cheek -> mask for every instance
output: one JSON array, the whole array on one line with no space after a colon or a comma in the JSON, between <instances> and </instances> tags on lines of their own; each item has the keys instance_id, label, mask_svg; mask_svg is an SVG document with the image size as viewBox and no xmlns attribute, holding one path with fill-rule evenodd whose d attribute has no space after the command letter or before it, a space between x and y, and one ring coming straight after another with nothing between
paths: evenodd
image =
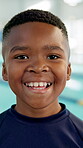
<instances>
[{"instance_id":1,"label":"cheek","mask_svg":"<svg viewBox=\"0 0 83 148\"><path fill-rule=\"evenodd\" d=\"M18 66L14 64L9 64L7 68L8 80L9 85L12 91L16 94L17 94L17 89L19 93L19 90L23 89L21 88L22 78L23 72L22 71L22 67Z\"/></svg>"},{"instance_id":2,"label":"cheek","mask_svg":"<svg viewBox=\"0 0 83 148\"><path fill-rule=\"evenodd\" d=\"M67 66L65 65L61 66L57 66L57 67L54 72L55 74L55 80L56 82L60 81L60 83L64 81L64 83L67 79Z\"/></svg>"},{"instance_id":3,"label":"cheek","mask_svg":"<svg viewBox=\"0 0 83 148\"><path fill-rule=\"evenodd\" d=\"M21 79L22 75L22 67L21 66L16 64L11 63L7 66L7 70L8 80L9 82L12 81L18 80L17 81L20 79Z\"/></svg>"},{"instance_id":4,"label":"cheek","mask_svg":"<svg viewBox=\"0 0 83 148\"><path fill-rule=\"evenodd\" d=\"M61 94L65 87L67 79L67 70L66 66L62 66L64 67L58 67L56 71L55 69L55 79L54 90L54 94L58 96ZM56 93L55 94L55 92L56 92Z\"/></svg>"}]
</instances>

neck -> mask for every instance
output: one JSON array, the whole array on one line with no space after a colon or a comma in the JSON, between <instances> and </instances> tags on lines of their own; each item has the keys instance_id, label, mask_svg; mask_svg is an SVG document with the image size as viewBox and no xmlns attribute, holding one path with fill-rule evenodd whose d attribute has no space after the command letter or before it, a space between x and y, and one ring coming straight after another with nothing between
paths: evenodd
<instances>
[{"instance_id":1,"label":"neck","mask_svg":"<svg viewBox=\"0 0 83 148\"><path fill-rule=\"evenodd\" d=\"M42 108L34 108L30 106L25 104L25 107L22 103L22 106L20 103L20 106L17 102L17 106L16 104L15 109L17 112L26 116L37 118L47 117L58 113L61 111L61 105L57 102L56 104L56 100L54 104L54 102L47 106Z\"/></svg>"}]
</instances>

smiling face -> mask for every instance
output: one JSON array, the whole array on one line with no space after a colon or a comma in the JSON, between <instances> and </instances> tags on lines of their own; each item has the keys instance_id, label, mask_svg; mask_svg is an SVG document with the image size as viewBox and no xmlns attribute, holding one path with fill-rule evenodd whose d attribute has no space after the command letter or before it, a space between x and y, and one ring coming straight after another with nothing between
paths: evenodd
<instances>
[{"instance_id":1,"label":"smiling face","mask_svg":"<svg viewBox=\"0 0 83 148\"><path fill-rule=\"evenodd\" d=\"M5 61L3 65L3 79L8 81L11 88L14 93L16 94L17 98L17 103L16 107L17 111L23 114L26 114L33 111L32 110L35 112L39 110L43 112L43 110L47 112L45 116L49 114L50 115L59 112L61 108L58 102L58 97L63 90L65 86L67 80L69 79L71 70L70 65L68 62L68 53L67 49L68 47L68 43L66 39L63 35L61 31L61 30L56 27L55 26L44 23L36 22L29 22L31 23L26 23L12 28L7 38L4 42L3 46L4 50ZM34 116L36 115L31 115Z\"/></svg>"}]
</instances>

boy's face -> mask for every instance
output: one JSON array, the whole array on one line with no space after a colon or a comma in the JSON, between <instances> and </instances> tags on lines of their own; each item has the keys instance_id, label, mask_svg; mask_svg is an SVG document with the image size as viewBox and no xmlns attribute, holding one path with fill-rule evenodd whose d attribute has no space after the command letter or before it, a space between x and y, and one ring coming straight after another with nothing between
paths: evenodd
<instances>
[{"instance_id":1,"label":"boy's face","mask_svg":"<svg viewBox=\"0 0 83 148\"><path fill-rule=\"evenodd\" d=\"M52 25L46 24L47 23L29 22L31 23L26 23L12 28L5 42L4 41L5 55L5 61L3 65L3 73L2 73L4 80L8 81L11 88L16 95L17 97L17 107L25 110L26 107L37 109L42 109L47 107L50 110L57 107L58 105L58 97L63 90L65 86L67 80L69 79L71 70L70 65L68 62L68 50L67 52L68 45L67 41L63 35L60 29Z\"/></svg>"}]
</instances>

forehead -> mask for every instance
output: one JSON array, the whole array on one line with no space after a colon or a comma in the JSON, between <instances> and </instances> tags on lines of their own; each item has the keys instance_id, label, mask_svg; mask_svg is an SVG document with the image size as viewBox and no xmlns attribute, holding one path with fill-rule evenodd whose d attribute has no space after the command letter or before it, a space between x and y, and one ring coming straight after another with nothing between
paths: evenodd
<instances>
[{"instance_id":1,"label":"forehead","mask_svg":"<svg viewBox=\"0 0 83 148\"><path fill-rule=\"evenodd\" d=\"M29 36L29 38L33 36L37 36L37 34L39 38L40 37L47 36L49 39L50 35L54 37L57 36L57 39L59 35L59 40L63 38L63 34L60 29L55 26L54 26L50 24L38 22L29 22L27 23L26 23L13 27L10 32L8 36L10 41L10 38L12 42L13 39L15 38L13 37L17 38L19 37L20 40L21 36L23 40L23 36L24 38L26 34L28 38ZM11 39L11 35L13 38Z\"/></svg>"},{"instance_id":2,"label":"forehead","mask_svg":"<svg viewBox=\"0 0 83 148\"><path fill-rule=\"evenodd\" d=\"M56 45L61 47L62 48L67 50L68 43L66 38L58 27L54 26L50 24L39 22L30 22L23 24L13 27L5 40L6 40L5 42L8 49L14 47L12 46L29 44L30 46L34 46L35 44L36 48L38 46L42 46L46 44L56 44Z\"/></svg>"}]
</instances>

